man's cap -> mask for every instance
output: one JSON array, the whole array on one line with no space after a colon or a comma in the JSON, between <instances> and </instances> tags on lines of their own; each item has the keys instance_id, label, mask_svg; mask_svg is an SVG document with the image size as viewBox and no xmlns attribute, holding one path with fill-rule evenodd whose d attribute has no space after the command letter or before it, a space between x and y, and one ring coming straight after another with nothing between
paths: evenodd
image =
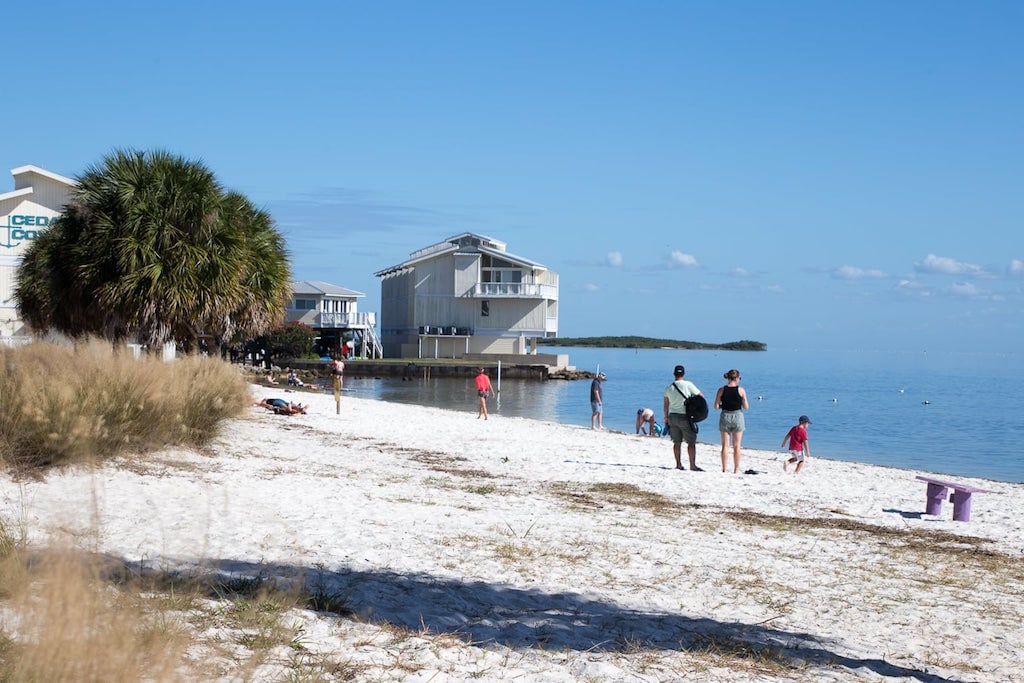
<instances>
[{"instance_id":1,"label":"man's cap","mask_svg":"<svg viewBox=\"0 0 1024 683\"><path fill-rule=\"evenodd\" d=\"M799 418L799 423L802 423L811 424L811 422L809 418L805 415L801 415Z\"/></svg>"},{"instance_id":2,"label":"man's cap","mask_svg":"<svg viewBox=\"0 0 1024 683\"><path fill-rule=\"evenodd\" d=\"M674 375L684 375L685 373L685 369L683 365L677 365L674 369Z\"/></svg>"},{"instance_id":3,"label":"man's cap","mask_svg":"<svg viewBox=\"0 0 1024 683\"><path fill-rule=\"evenodd\" d=\"M597 379L603 380L606 379L606 375L602 372L599 372L597 375Z\"/></svg>"}]
</instances>

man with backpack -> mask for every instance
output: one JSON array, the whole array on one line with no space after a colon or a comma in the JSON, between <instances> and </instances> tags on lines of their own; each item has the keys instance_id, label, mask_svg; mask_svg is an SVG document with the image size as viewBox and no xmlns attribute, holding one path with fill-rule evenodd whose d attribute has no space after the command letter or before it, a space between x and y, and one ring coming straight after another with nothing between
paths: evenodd
<instances>
[{"instance_id":1,"label":"man with backpack","mask_svg":"<svg viewBox=\"0 0 1024 683\"><path fill-rule=\"evenodd\" d=\"M695 463L697 430L696 422L707 417L707 403L698 387L684 378L686 370L682 364L674 367L674 381L665 389L663 401L665 424L670 431L673 444L673 452L677 469L684 469L681 462L681 442L686 441L689 463L689 469L693 471L703 471ZM693 397L691 404L703 403L703 415L700 415L701 409L699 405L692 405L688 407L687 402ZM700 397L698 401L695 397Z\"/></svg>"}]
</instances>

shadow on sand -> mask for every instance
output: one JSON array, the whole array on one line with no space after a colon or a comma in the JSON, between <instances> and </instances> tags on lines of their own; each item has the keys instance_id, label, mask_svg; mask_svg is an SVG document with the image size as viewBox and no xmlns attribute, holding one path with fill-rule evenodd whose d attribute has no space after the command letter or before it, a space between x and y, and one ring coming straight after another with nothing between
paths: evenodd
<instances>
[{"instance_id":1,"label":"shadow on sand","mask_svg":"<svg viewBox=\"0 0 1024 683\"><path fill-rule=\"evenodd\" d=\"M321 603L335 606L332 613L342 616L356 615L365 622L394 624L414 631L457 634L476 645L499 644L514 648L542 647L549 650L599 651L616 652L644 648L702 652L709 650L760 659L767 656L777 663L831 669L867 670L879 676L938 683L957 680L879 660L840 653L859 649L807 633L772 628L765 624L745 624L670 613L635 610L578 593L552 592L475 581L467 582L423 574L401 574L388 571L362 571L315 569L286 564L266 564L224 559L202 563L169 561L171 569L155 569L118 558L107 558L131 572L150 576L188 576L211 584L254 579L275 584L300 585L311 595L327 597Z\"/></svg>"}]
</instances>

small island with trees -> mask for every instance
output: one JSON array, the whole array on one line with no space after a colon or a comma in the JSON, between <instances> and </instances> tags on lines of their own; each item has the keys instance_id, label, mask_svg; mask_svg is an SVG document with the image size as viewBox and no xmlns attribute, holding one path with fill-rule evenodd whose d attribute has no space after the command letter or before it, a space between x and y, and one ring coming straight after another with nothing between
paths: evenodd
<instances>
[{"instance_id":1,"label":"small island with trees","mask_svg":"<svg viewBox=\"0 0 1024 683\"><path fill-rule=\"evenodd\" d=\"M542 346L565 347L632 348L655 349L712 350L748 351L767 351L767 345L763 342L744 340L717 344L680 340L661 339L637 336L601 336L572 338L566 337L544 339L538 343Z\"/></svg>"}]
</instances>

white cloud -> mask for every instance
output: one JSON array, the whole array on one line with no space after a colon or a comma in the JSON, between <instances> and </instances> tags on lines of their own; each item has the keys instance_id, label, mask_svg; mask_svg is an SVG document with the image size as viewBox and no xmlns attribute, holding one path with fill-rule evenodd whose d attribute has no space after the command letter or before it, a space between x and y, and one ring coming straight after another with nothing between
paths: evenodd
<instances>
[{"instance_id":1,"label":"white cloud","mask_svg":"<svg viewBox=\"0 0 1024 683\"><path fill-rule=\"evenodd\" d=\"M1008 275L1015 277L1019 277L1024 276L1024 261L1017 259L1012 259L1007 269Z\"/></svg>"},{"instance_id":2,"label":"white cloud","mask_svg":"<svg viewBox=\"0 0 1024 683\"><path fill-rule=\"evenodd\" d=\"M899 280L895 288L896 291L904 295L922 298L928 298L932 297L934 293L931 288L927 287L915 279L905 278Z\"/></svg>"},{"instance_id":3,"label":"white cloud","mask_svg":"<svg viewBox=\"0 0 1024 683\"><path fill-rule=\"evenodd\" d=\"M966 282L952 284L950 291L958 295L970 297L974 297L982 295L984 293L979 288L972 283Z\"/></svg>"},{"instance_id":4,"label":"white cloud","mask_svg":"<svg viewBox=\"0 0 1024 683\"><path fill-rule=\"evenodd\" d=\"M741 267L737 267L733 269L732 274L739 277L749 277L752 273L746 269Z\"/></svg>"},{"instance_id":5,"label":"white cloud","mask_svg":"<svg viewBox=\"0 0 1024 683\"><path fill-rule=\"evenodd\" d=\"M695 267L699 265L695 257L689 254L677 250L673 250L670 256L670 265L673 267Z\"/></svg>"},{"instance_id":6,"label":"white cloud","mask_svg":"<svg viewBox=\"0 0 1024 683\"><path fill-rule=\"evenodd\" d=\"M961 262L951 258L938 256L930 253L923 261L914 264L916 270L923 272L963 275L984 275L984 270L977 265Z\"/></svg>"},{"instance_id":7,"label":"white cloud","mask_svg":"<svg viewBox=\"0 0 1024 683\"><path fill-rule=\"evenodd\" d=\"M622 254L616 251L612 251L607 254L607 264L613 267L618 267L622 265L623 261Z\"/></svg>"},{"instance_id":8,"label":"white cloud","mask_svg":"<svg viewBox=\"0 0 1024 683\"><path fill-rule=\"evenodd\" d=\"M585 290L591 292L595 292L600 291L600 288L597 284L589 283L583 286Z\"/></svg>"},{"instance_id":9,"label":"white cloud","mask_svg":"<svg viewBox=\"0 0 1024 683\"><path fill-rule=\"evenodd\" d=\"M864 279L882 279L888 276L884 272L874 269L864 269L853 266L844 265L833 271L833 276L839 279L855 280Z\"/></svg>"}]
</instances>

